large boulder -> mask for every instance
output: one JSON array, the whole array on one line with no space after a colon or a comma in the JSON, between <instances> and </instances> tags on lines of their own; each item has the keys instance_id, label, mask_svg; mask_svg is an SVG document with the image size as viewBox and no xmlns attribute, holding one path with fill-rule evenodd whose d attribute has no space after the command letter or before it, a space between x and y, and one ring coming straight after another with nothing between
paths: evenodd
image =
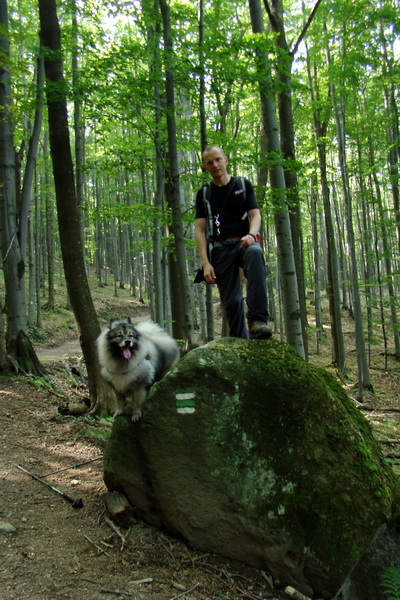
<instances>
[{"instance_id":1,"label":"large boulder","mask_svg":"<svg viewBox=\"0 0 400 600\"><path fill-rule=\"evenodd\" d=\"M291 585L309 596L331 598L341 589L347 577L383 527L392 526L398 515L400 494L397 477L385 462L366 420L332 375L305 363L291 347L274 340L252 341L224 338L189 352L164 379L153 387L145 406L142 420L134 424L125 416L116 418L104 458L104 478L109 489L123 491L134 506L136 515L150 524L182 537L192 546L205 551L215 552L265 570L285 584Z\"/></svg>"}]
</instances>

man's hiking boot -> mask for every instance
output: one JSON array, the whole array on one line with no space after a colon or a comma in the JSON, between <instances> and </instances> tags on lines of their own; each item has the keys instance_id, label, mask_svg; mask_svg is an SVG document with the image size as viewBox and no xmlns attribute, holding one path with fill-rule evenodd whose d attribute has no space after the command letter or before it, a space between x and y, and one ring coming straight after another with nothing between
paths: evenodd
<instances>
[{"instance_id":1,"label":"man's hiking boot","mask_svg":"<svg viewBox=\"0 0 400 600\"><path fill-rule=\"evenodd\" d=\"M272 330L270 326L266 323L261 321L250 321L249 324L249 329L250 339L263 339L268 338L272 336Z\"/></svg>"}]
</instances>

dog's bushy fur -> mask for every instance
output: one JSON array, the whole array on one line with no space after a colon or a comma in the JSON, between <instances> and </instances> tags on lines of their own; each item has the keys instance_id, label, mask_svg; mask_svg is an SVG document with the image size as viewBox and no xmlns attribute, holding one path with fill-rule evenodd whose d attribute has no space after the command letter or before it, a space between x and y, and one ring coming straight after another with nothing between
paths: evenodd
<instances>
[{"instance_id":1,"label":"dog's bushy fur","mask_svg":"<svg viewBox=\"0 0 400 600\"><path fill-rule=\"evenodd\" d=\"M115 416L125 413L125 401L128 397L132 397L132 421L138 421L141 416L141 411L149 389L153 383L160 380L179 358L179 351L177 343L168 333L157 324L151 321L144 321L134 325L130 318L120 320L111 320L109 326L105 328L97 339L98 353L102 376L108 381L114 390L117 404Z\"/></svg>"}]
</instances>

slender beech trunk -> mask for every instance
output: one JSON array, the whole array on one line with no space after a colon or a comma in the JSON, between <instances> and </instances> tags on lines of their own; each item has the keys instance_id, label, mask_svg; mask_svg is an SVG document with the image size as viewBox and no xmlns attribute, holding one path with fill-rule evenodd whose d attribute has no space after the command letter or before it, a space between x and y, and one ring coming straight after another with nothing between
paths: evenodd
<instances>
[{"instance_id":1,"label":"slender beech trunk","mask_svg":"<svg viewBox=\"0 0 400 600\"><path fill-rule=\"evenodd\" d=\"M174 337L185 339L190 346L193 338L193 315L190 304L189 282L187 274L181 206L181 194L179 178L179 169L176 128L174 86L173 57L173 47L171 35L170 10L166 0L159 0L159 4L163 21L164 58L165 62L165 81L166 111L168 142L168 190L171 202L172 216L172 222L174 238L175 262L174 267L177 273L182 303L183 321L183 330L174 332Z\"/></svg>"},{"instance_id":2,"label":"slender beech trunk","mask_svg":"<svg viewBox=\"0 0 400 600\"><path fill-rule=\"evenodd\" d=\"M310 212L312 228L313 252L314 274L314 292L315 314L316 348L316 353L319 354L320 344L323 334L323 323L321 303L321 279L320 256L317 210L318 203L317 184L317 177L313 176L311 183L311 199L310 197L311 208Z\"/></svg>"},{"instance_id":3,"label":"slender beech trunk","mask_svg":"<svg viewBox=\"0 0 400 600\"><path fill-rule=\"evenodd\" d=\"M21 202L19 234L21 253L25 261L28 230L28 220L32 202L32 196L33 178L36 165L36 161L42 122L42 115L44 99L44 62L42 56L37 59L36 94L36 103L34 124L29 142L21 196Z\"/></svg>"},{"instance_id":4,"label":"slender beech trunk","mask_svg":"<svg viewBox=\"0 0 400 600\"><path fill-rule=\"evenodd\" d=\"M204 0L199 0L198 26L199 30L199 69L200 73L199 80L199 110L200 132L201 149L204 151L208 144L207 139L207 128L206 119L205 98L206 93L205 76L204 42Z\"/></svg>"},{"instance_id":5,"label":"slender beech trunk","mask_svg":"<svg viewBox=\"0 0 400 600\"><path fill-rule=\"evenodd\" d=\"M266 53L257 52L256 60L260 81L259 87L262 110L262 120L267 140L270 178L274 205L274 213L283 302L287 340L298 352L304 359L305 353L301 320L297 280L288 206L286 194L284 172L282 164L279 134L275 105L271 97L271 82L270 67ZM260 0L249 0L249 4L253 34L264 34L264 28Z\"/></svg>"},{"instance_id":6,"label":"slender beech trunk","mask_svg":"<svg viewBox=\"0 0 400 600\"><path fill-rule=\"evenodd\" d=\"M39 11L42 43L45 49L45 61L46 89L49 125L50 144L56 193L57 209L62 256L68 293L77 323L83 353L87 369L92 402L92 410L104 409L111 396L101 377L94 343L100 329L89 288L86 274L82 242L80 231L80 218L77 199L69 133L65 85L61 55L61 39L55 0L39 0Z\"/></svg>"},{"instance_id":7,"label":"slender beech trunk","mask_svg":"<svg viewBox=\"0 0 400 600\"><path fill-rule=\"evenodd\" d=\"M199 106L200 128L200 137L201 151L203 152L208 145L205 100L206 91L204 57L204 0L199 0L199 15L198 19L199 25L199 68L200 72L199 83ZM215 336L214 312L213 299L213 286L208 284L205 287L206 326L207 331L206 336L207 341L211 341Z\"/></svg>"},{"instance_id":8,"label":"slender beech trunk","mask_svg":"<svg viewBox=\"0 0 400 600\"><path fill-rule=\"evenodd\" d=\"M73 115L74 119L74 133L75 155L76 179L76 193L78 206L83 206L84 180L84 173L83 169L84 159L84 128L82 124L82 102L81 95L79 91L79 74L78 55L79 53L78 32L77 9L75 0L71 0L72 14L72 33L73 37L72 64L73 103L74 107ZM84 247L84 220L79 212L80 220L80 229L83 247Z\"/></svg>"},{"instance_id":9,"label":"slender beech trunk","mask_svg":"<svg viewBox=\"0 0 400 600\"><path fill-rule=\"evenodd\" d=\"M48 150L48 145L47 134L46 132L43 142L43 153L45 158L44 169L45 206L46 220L45 228L46 244L47 271L48 283L48 289L47 310L54 310L55 304L54 284L55 266L55 238L54 233L55 229L54 224L54 209L52 200L49 192L50 186L49 168L50 168L47 154Z\"/></svg>"},{"instance_id":10,"label":"slender beech trunk","mask_svg":"<svg viewBox=\"0 0 400 600\"><path fill-rule=\"evenodd\" d=\"M290 210L289 214L290 219L296 269L303 335L306 357L308 352L307 345L307 317L305 291L304 259L301 220L301 211L296 168L295 138L292 99L292 68L295 52L290 50L286 37L283 6L282 0L263 0L272 29L275 34L275 41L278 51L278 76L280 83L278 94L278 104L281 147L285 162L285 182ZM301 38L305 36L305 31L309 26L316 12L316 8L321 0L318 1L301 33Z\"/></svg>"},{"instance_id":11,"label":"slender beech trunk","mask_svg":"<svg viewBox=\"0 0 400 600\"><path fill-rule=\"evenodd\" d=\"M364 290L366 309L368 349L368 363L371 364L371 346L373 335L373 322L372 311L374 286L374 253L370 209L372 197L370 189L369 191L364 178L363 159L363 146L360 138L357 134L358 173L359 171L358 183L360 190L359 213L362 221L359 225L359 230L361 235L363 272Z\"/></svg>"},{"instance_id":12,"label":"slender beech trunk","mask_svg":"<svg viewBox=\"0 0 400 600\"><path fill-rule=\"evenodd\" d=\"M379 225L382 248L382 253L384 257L384 261L386 272L386 276L389 298L391 317L391 325L393 333L396 359L400 360L400 341L397 311L397 297L394 284L395 274L392 264L392 251L389 241L389 237L387 229L387 215L385 210L380 187L376 171L374 167L374 154L372 141L369 138L369 144L370 150L369 154L371 171L375 189L375 201L378 209L379 217Z\"/></svg>"},{"instance_id":13,"label":"slender beech trunk","mask_svg":"<svg viewBox=\"0 0 400 600\"><path fill-rule=\"evenodd\" d=\"M358 399L362 401L364 389L372 389L365 346L363 320L359 287L353 219L352 197L351 195L348 175L346 150L345 141L345 131L344 100L342 97L342 105L340 110L335 85L331 80L332 101L335 119L338 145L338 154L346 213L347 240L349 253L350 265L350 276L353 299L357 359L358 371L357 369L358 381ZM330 51L328 45L327 50L327 56L328 64L332 65Z\"/></svg>"},{"instance_id":14,"label":"slender beech trunk","mask_svg":"<svg viewBox=\"0 0 400 600\"><path fill-rule=\"evenodd\" d=\"M11 367L11 361L8 355L6 344L5 321L3 317L3 312L4 308L0 300L0 372L9 370Z\"/></svg>"},{"instance_id":15,"label":"slender beech trunk","mask_svg":"<svg viewBox=\"0 0 400 600\"><path fill-rule=\"evenodd\" d=\"M154 75L154 87L153 91L154 97L155 142L156 163L155 168L156 169L155 180L156 187L154 195L154 204L155 214L153 224L153 260L154 282L154 313L156 322L161 326L165 328L164 286L165 282L163 278L162 219L163 210L165 173L163 143L162 120L162 112L163 110L159 82L161 79L161 70L160 47L159 41L161 36L160 26L157 22L155 29L151 28L149 35L153 50L153 58L152 71Z\"/></svg>"},{"instance_id":16,"label":"slender beech trunk","mask_svg":"<svg viewBox=\"0 0 400 600\"><path fill-rule=\"evenodd\" d=\"M400 142L398 113L398 109L396 101L397 91L395 87L394 82L396 76L393 72L393 67L388 55L386 39L384 31L383 18L380 24L381 32L382 53L383 57L382 63L383 81L389 83L384 83L383 89L387 119L387 137L388 151L389 173L392 192L394 211L397 229L398 245L398 250L400 254L400 199L399 176L399 164Z\"/></svg>"},{"instance_id":17,"label":"slender beech trunk","mask_svg":"<svg viewBox=\"0 0 400 600\"><path fill-rule=\"evenodd\" d=\"M7 353L12 360L13 365L16 370L20 368L27 372L39 375L44 375L44 370L37 358L26 332L27 326L24 287L24 275L25 265L18 237L16 192L17 193L15 156L12 123L12 107L11 80L9 68L10 53L8 31L8 9L6 0L1 0L0 5L0 49L2 57L0 65L0 252L4 274L7 321L6 343ZM3 357L1 363L8 362L8 357Z\"/></svg>"},{"instance_id":18,"label":"slender beech trunk","mask_svg":"<svg viewBox=\"0 0 400 600\"><path fill-rule=\"evenodd\" d=\"M323 200L327 251L327 275L328 281L327 288L332 340L332 363L336 364L341 375L345 375L346 361L341 316L338 263L336 242L331 208L330 193L327 172L326 149L326 134L331 111L331 106L323 108L315 83L316 76L312 77L309 56L307 49L307 70L312 103L313 107L320 106L317 113L317 108L313 108L313 120L316 142L320 175L320 182Z\"/></svg>"}]
</instances>

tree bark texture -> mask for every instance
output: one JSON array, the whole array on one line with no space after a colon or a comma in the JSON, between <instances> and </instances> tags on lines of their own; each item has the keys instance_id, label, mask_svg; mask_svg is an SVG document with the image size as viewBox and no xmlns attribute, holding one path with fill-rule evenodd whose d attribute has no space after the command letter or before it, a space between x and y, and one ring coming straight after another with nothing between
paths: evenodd
<instances>
[{"instance_id":1,"label":"tree bark texture","mask_svg":"<svg viewBox=\"0 0 400 600\"><path fill-rule=\"evenodd\" d=\"M24 282L24 276L25 266L18 237L17 212L16 196L17 192L15 155L14 148L11 109L12 102L9 66L8 17L8 9L6 0L0 3L0 26L2 30L0 37L0 49L2 53L2 61L0 67L0 251L4 272L7 321L6 344L7 352L15 369L38 375L44 375L44 371L26 334L27 327ZM24 343L19 343L23 337Z\"/></svg>"},{"instance_id":2,"label":"tree bark texture","mask_svg":"<svg viewBox=\"0 0 400 600\"><path fill-rule=\"evenodd\" d=\"M338 155L343 187L343 195L345 202L346 220L348 247L350 263L350 278L353 295L356 345L358 370L358 400L362 400L364 389L372 389L366 353L363 326L363 318L359 288L353 219L352 200L350 189L348 174L345 140L346 133L344 115L339 109L339 105L334 82L332 80L331 84L333 107L335 119L338 144ZM327 47L327 54L328 64L331 65L331 57L329 47Z\"/></svg>"},{"instance_id":3,"label":"tree bark texture","mask_svg":"<svg viewBox=\"0 0 400 600\"><path fill-rule=\"evenodd\" d=\"M304 345L305 345L305 355L308 356L307 331L308 326L306 306L305 287L303 244L301 222L301 209L298 188L298 179L296 169L295 139L292 100L292 79L291 75L294 55L290 50L287 42L283 16L283 5L282 0L263 0L265 5L272 29L276 33L275 42L278 49L277 54L279 58L278 71L278 76L280 83L278 94L278 105L281 149L285 160L284 172L287 198L290 209L289 214L290 220L297 279Z\"/></svg>"},{"instance_id":4,"label":"tree bark texture","mask_svg":"<svg viewBox=\"0 0 400 600\"><path fill-rule=\"evenodd\" d=\"M168 143L168 176L169 194L171 199L172 219L175 253L175 266L179 279L179 289L182 296L183 324L183 332L175 332L173 336L185 339L190 345L193 340L193 316L190 303L189 285L186 266L186 257L182 219L180 186L179 179L179 169L175 113L174 82L173 63L172 65L173 49L169 7L166 0L159 0L159 4L163 21L164 57L165 63L165 84L166 112Z\"/></svg>"},{"instance_id":5,"label":"tree bark texture","mask_svg":"<svg viewBox=\"0 0 400 600\"><path fill-rule=\"evenodd\" d=\"M66 98L66 91L62 63L60 30L57 17L55 0L39 0L41 35L45 56L46 89L49 125L50 145L56 194L58 220L62 255L68 293L79 331L80 341L88 373L89 386L94 410L96 401L102 402L108 398L108 390L100 375L95 346L95 340L100 332L100 328L87 281L82 243L80 232L80 218L77 201L69 132Z\"/></svg>"},{"instance_id":6,"label":"tree bark texture","mask_svg":"<svg viewBox=\"0 0 400 600\"><path fill-rule=\"evenodd\" d=\"M270 69L266 53L258 51L256 56L258 73L260 77L260 95L262 111L262 120L267 141L270 178L275 216L275 226L278 250L285 323L287 340L304 359L305 355L296 271L285 184L284 172L282 164L279 134L275 105L271 97L271 84ZM264 28L260 0L249 0L251 18L253 33L260 34L264 32Z\"/></svg>"},{"instance_id":7,"label":"tree bark texture","mask_svg":"<svg viewBox=\"0 0 400 600\"><path fill-rule=\"evenodd\" d=\"M325 114L320 114L324 109L319 109L318 115L315 107L313 111L313 117L314 131L316 142L320 175L320 180L324 209L327 251L327 267L328 281L327 290L331 328L332 342L332 362L337 365L339 372L343 375L346 369L346 361L341 316L337 249L333 224L326 160L326 131L331 112L331 107L325 109ZM321 105L320 98L314 92L315 83L311 74L310 60L307 52L307 65L309 85L312 103Z\"/></svg>"}]
</instances>

